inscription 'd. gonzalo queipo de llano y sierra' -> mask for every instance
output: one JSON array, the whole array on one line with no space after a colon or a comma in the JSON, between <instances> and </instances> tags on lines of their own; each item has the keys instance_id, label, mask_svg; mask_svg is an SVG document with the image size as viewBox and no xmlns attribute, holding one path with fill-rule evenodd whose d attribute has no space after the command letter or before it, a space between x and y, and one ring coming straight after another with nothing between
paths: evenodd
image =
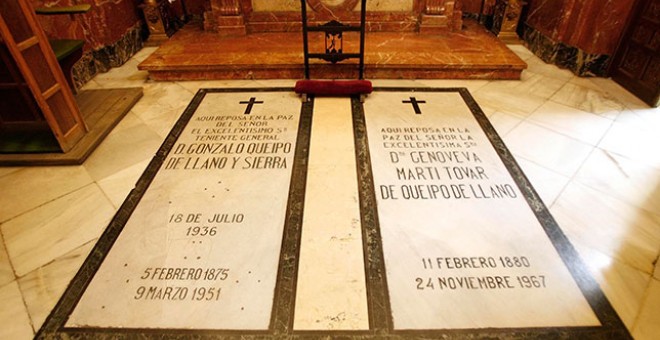
<instances>
[{"instance_id":1,"label":"inscription 'd. gonzalo queipo de llano y sierra'","mask_svg":"<svg viewBox=\"0 0 660 340\"><path fill-rule=\"evenodd\" d=\"M154 179L68 321L67 327L260 330L268 329L271 316L289 187L299 119L300 100L288 92L249 93L208 93L171 149Z\"/></svg>"}]
</instances>

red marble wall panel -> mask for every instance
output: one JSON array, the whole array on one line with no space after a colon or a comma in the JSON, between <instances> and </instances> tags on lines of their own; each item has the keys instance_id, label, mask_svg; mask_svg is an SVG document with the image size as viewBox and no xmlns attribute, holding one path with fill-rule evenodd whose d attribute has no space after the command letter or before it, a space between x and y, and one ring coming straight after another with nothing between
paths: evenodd
<instances>
[{"instance_id":1,"label":"red marble wall panel","mask_svg":"<svg viewBox=\"0 0 660 340\"><path fill-rule=\"evenodd\" d=\"M528 9L527 24L551 39L558 39L558 31L562 23L563 13L567 2L572 0L530 0L528 3Z\"/></svg>"},{"instance_id":2,"label":"red marble wall panel","mask_svg":"<svg viewBox=\"0 0 660 340\"><path fill-rule=\"evenodd\" d=\"M465 13L473 13L478 14L481 9L482 0L461 0L462 10ZM485 0L484 3L483 14L492 14L493 10L495 6L496 0Z\"/></svg>"},{"instance_id":3,"label":"red marble wall panel","mask_svg":"<svg viewBox=\"0 0 660 340\"><path fill-rule=\"evenodd\" d=\"M626 21L630 14L635 0L592 0L590 1L585 1L581 10L574 21L575 23L575 29L567 34L566 42L570 45L578 47L590 53L613 54L617 46L626 24Z\"/></svg>"},{"instance_id":4,"label":"red marble wall panel","mask_svg":"<svg viewBox=\"0 0 660 340\"><path fill-rule=\"evenodd\" d=\"M82 39L86 40L85 50L95 50L113 44L121 38L132 28L141 21L138 6L141 0L46 0L31 0L33 7L40 7L63 6L75 4L89 3L93 6L88 13L75 15L77 23L73 24L71 18L67 15L46 16L40 15L38 19L47 35L56 38L71 38Z\"/></svg>"},{"instance_id":5,"label":"red marble wall panel","mask_svg":"<svg viewBox=\"0 0 660 340\"><path fill-rule=\"evenodd\" d=\"M576 47L589 53L610 55L614 53L635 0L528 0L528 12L526 24L552 40Z\"/></svg>"}]
</instances>

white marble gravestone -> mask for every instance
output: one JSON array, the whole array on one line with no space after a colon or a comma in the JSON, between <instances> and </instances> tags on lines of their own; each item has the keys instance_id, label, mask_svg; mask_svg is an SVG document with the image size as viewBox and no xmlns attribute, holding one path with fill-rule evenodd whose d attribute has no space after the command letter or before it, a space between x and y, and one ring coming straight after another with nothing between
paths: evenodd
<instances>
[{"instance_id":1,"label":"white marble gravestone","mask_svg":"<svg viewBox=\"0 0 660 340\"><path fill-rule=\"evenodd\" d=\"M208 93L177 141L111 250L67 322L66 327L264 330L269 327L273 302L299 117L300 101L294 94L286 92L258 93Z\"/></svg>"},{"instance_id":2,"label":"white marble gravestone","mask_svg":"<svg viewBox=\"0 0 660 340\"><path fill-rule=\"evenodd\" d=\"M485 134L458 92L375 92L364 104L385 263L394 328L401 330L561 327L600 325L599 322L528 204Z\"/></svg>"}]
</instances>

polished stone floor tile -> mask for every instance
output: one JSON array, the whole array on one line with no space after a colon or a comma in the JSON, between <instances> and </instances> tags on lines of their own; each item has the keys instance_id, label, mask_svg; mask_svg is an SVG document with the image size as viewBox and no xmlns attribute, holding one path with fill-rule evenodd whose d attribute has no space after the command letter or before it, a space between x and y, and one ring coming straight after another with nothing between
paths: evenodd
<instances>
[{"instance_id":1,"label":"polished stone floor tile","mask_svg":"<svg viewBox=\"0 0 660 340\"><path fill-rule=\"evenodd\" d=\"M619 84L613 81L609 78L591 77L587 77L583 78L579 77L574 77L569 82L573 84L591 89L598 92L605 93L608 98L613 98L617 101L625 105L627 108L637 110L646 110L650 109L649 106L640 99L636 97L631 93L626 90ZM652 110L660 110L660 109L656 108Z\"/></svg>"},{"instance_id":2,"label":"polished stone floor tile","mask_svg":"<svg viewBox=\"0 0 660 340\"><path fill-rule=\"evenodd\" d=\"M650 284L648 287L641 311L632 333L636 340L652 340L657 339L660 332L660 281L656 280L651 280Z\"/></svg>"},{"instance_id":3,"label":"polished stone floor tile","mask_svg":"<svg viewBox=\"0 0 660 340\"><path fill-rule=\"evenodd\" d=\"M479 89L474 93L472 95L481 107L491 108L498 111L518 116L521 118L525 118L542 105L546 101L544 98L532 95L530 96L521 96L514 91L495 87L490 89L486 88L488 85Z\"/></svg>"},{"instance_id":4,"label":"polished stone floor tile","mask_svg":"<svg viewBox=\"0 0 660 340\"><path fill-rule=\"evenodd\" d=\"M507 93L516 94L520 97L532 96L547 99L551 97L561 89L567 82L567 80L561 79L549 78L540 74L535 73L531 71L523 71L521 79L518 81L509 80L493 81L481 89L493 91L506 91Z\"/></svg>"},{"instance_id":5,"label":"polished stone floor tile","mask_svg":"<svg viewBox=\"0 0 660 340\"><path fill-rule=\"evenodd\" d=\"M525 47L523 45L515 44L508 44L507 47L515 53L523 60L525 61L530 59L531 58L535 57L535 55Z\"/></svg>"},{"instance_id":6,"label":"polished stone floor tile","mask_svg":"<svg viewBox=\"0 0 660 340\"><path fill-rule=\"evenodd\" d=\"M551 212L563 230L572 240L601 252L619 260L652 276L654 267L654 262L657 258L660 247L660 216L635 207L579 184L572 184L565 189L552 207Z\"/></svg>"},{"instance_id":7,"label":"polished stone floor tile","mask_svg":"<svg viewBox=\"0 0 660 340\"><path fill-rule=\"evenodd\" d=\"M462 80L440 79L421 79L417 81L422 85L426 87L462 87L467 88L470 92L474 92L481 88L490 82L486 80ZM397 87L397 83L393 82L392 85Z\"/></svg>"},{"instance_id":8,"label":"polished stone floor tile","mask_svg":"<svg viewBox=\"0 0 660 340\"><path fill-rule=\"evenodd\" d=\"M1 232L0 235L0 287L16 279L15 277L13 269L5 247L5 243L3 239Z\"/></svg>"},{"instance_id":9,"label":"polished stone floor tile","mask_svg":"<svg viewBox=\"0 0 660 340\"><path fill-rule=\"evenodd\" d=\"M93 239L98 238L116 210L96 184L91 184L82 188L9 221L2 225L2 231L5 238L9 255L18 277L22 276L48 263Z\"/></svg>"},{"instance_id":10,"label":"polished stone floor tile","mask_svg":"<svg viewBox=\"0 0 660 340\"><path fill-rule=\"evenodd\" d=\"M550 99L553 101L576 108L583 111L599 115L604 118L615 119L626 107L615 98L602 91L580 86L570 82L565 85L555 94Z\"/></svg>"},{"instance_id":11,"label":"polished stone floor tile","mask_svg":"<svg viewBox=\"0 0 660 340\"><path fill-rule=\"evenodd\" d=\"M261 80L212 80L190 80L188 81L177 81L175 83L194 94L201 88L232 88L275 87L281 86L294 88L295 80L269 80L265 81Z\"/></svg>"},{"instance_id":12,"label":"polished stone floor tile","mask_svg":"<svg viewBox=\"0 0 660 340\"><path fill-rule=\"evenodd\" d=\"M505 136L504 140L508 147L516 156L520 156L561 174L570 177L577 171L584 161L593 150L593 146L584 143L534 124L525 121L520 124Z\"/></svg>"},{"instance_id":13,"label":"polished stone floor tile","mask_svg":"<svg viewBox=\"0 0 660 340\"><path fill-rule=\"evenodd\" d=\"M99 74L93 79L101 88L112 88L133 87L137 86L139 87L143 86L148 77L148 72L138 70L137 65L141 62L131 57L122 67L110 69L108 72Z\"/></svg>"},{"instance_id":14,"label":"polished stone floor tile","mask_svg":"<svg viewBox=\"0 0 660 340\"><path fill-rule=\"evenodd\" d=\"M134 165L119 171L97 182L100 188L113 204L115 208L119 208L122 204L130 192L135 186L138 180L146 168L150 161L151 160L145 160Z\"/></svg>"},{"instance_id":15,"label":"polished stone floor tile","mask_svg":"<svg viewBox=\"0 0 660 340\"><path fill-rule=\"evenodd\" d=\"M493 126L497 132L500 137L505 136L512 130L522 122L522 119L516 116L500 112L495 112L487 116L490 122Z\"/></svg>"},{"instance_id":16,"label":"polished stone floor tile","mask_svg":"<svg viewBox=\"0 0 660 340\"><path fill-rule=\"evenodd\" d=\"M521 157L516 157L517 162L527 177L533 184L535 189L545 204L549 207L554 203L556 199L564 189L569 182L569 177L567 177Z\"/></svg>"},{"instance_id":17,"label":"polished stone floor tile","mask_svg":"<svg viewBox=\"0 0 660 340\"><path fill-rule=\"evenodd\" d=\"M16 167L2 166L4 167L0 167L0 177L4 176L13 172L17 171L21 169L20 167Z\"/></svg>"},{"instance_id":18,"label":"polished stone floor tile","mask_svg":"<svg viewBox=\"0 0 660 340\"><path fill-rule=\"evenodd\" d=\"M0 177L0 188L2 188L2 195L0 195L0 223L8 220L48 202L58 198L93 182L93 180L82 166L59 166L57 167L25 167L18 171L12 172L4 176Z\"/></svg>"},{"instance_id":19,"label":"polished stone floor tile","mask_svg":"<svg viewBox=\"0 0 660 340\"><path fill-rule=\"evenodd\" d=\"M119 127L109 134L89 158L85 161L84 166L94 180L98 181L136 164L152 158L164 139L148 126L138 119L130 121L133 122L124 127L124 121L117 126Z\"/></svg>"},{"instance_id":20,"label":"polished stone floor tile","mask_svg":"<svg viewBox=\"0 0 660 340\"><path fill-rule=\"evenodd\" d=\"M31 322L26 309L21 292L16 281L13 281L0 287L0 304L3 308L0 308L0 339L31 339L34 335Z\"/></svg>"},{"instance_id":21,"label":"polished stone floor tile","mask_svg":"<svg viewBox=\"0 0 660 340\"><path fill-rule=\"evenodd\" d=\"M652 280L648 274L641 271L598 251L586 246L581 245L578 241L571 239L579 253L581 258L585 263L612 305L628 329L632 329L638 316L644 300L646 288Z\"/></svg>"},{"instance_id":22,"label":"polished stone floor tile","mask_svg":"<svg viewBox=\"0 0 660 340\"><path fill-rule=\"evenodd\" d=\"M580 141L592 145L597 145L612 124L611 120L568 106L554 102L548 101L528 117L528 120L542 126Z\"/></svg>"},{"instance_id":23,"label":"polished stone floor tile","mask_svg":"<svg viewBox=\"0 0 660 340\"><path fill-rule=\"evenodd\" d=\"M616 120L616 121L625 125L633 129L639 129L637 130L652 132L660 130L660 108L647 108L623 110Z\"/></svg>"},{"instance_id":24,"label":"polished stone floor tile","mask_svg":"<svg viewBox=\"0 0 660 340\"><path fill-rule=\"evenodd\" d=\"M612 153L618 154L660 170L660 152L658 152L658 145L660 145L660 135L657 131L641 130L635 129L623 123L615 122L599 144L599 147Z\"/></svg>"},{"instance_id":25,"label":"polished stone floor tile","mask_svg":"<svg viewBox=\"0 0 660 340\"><path fill-rule=\"evenodd\" d=\"M145 95L131 110L137 116L148 126L164 139L170 131L190 101L193 97L195 92L190 91L177 83L165 83L159 82L148 84L142 88Z\"/></svg>"},{"instance_id":26,"label":"polished stone floor tile","mask_svg":"<svg viewBox=\"0 0 660 340\"><path fill-rule=\"evenodd\" d=\"M19 285L25 301L26 306L35 328L39 329L59 299L93 247L96 242L96 238L84 244L57 258L52 262L29 273L18 280Z\"/></svg>"},{"instance_id":27,"label":"polished stone floor tile","mask_svg":"<svg viewBox=\"0 0 660 340\"><path fill-rule=\"evenodd\" d=\"M527 70L536 74L541 74L547 78L563 80L567 81L572 79L576 77L571 71L557 67L556 65L546 63L535 55L525 60L528 66Z\"/></svg>"},{"instance_id":28,"label":"polished stone floor tile","mask_svg":"<svg viewBox=\"0 0 660 340\"><path fill-rule=\"evenodd\" d=\"M660 169L655 168L612 152L597 148L589 157L575 176L576 181L610 196L615 197L629 204L646 210L660 216Z\"/></svg>"}]
</instances>

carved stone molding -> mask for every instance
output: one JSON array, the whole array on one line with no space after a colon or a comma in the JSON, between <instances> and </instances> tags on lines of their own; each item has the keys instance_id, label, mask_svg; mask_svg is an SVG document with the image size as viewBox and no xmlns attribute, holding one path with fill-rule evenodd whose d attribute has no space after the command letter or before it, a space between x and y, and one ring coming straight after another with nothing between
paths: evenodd
<instances>
[{"instance_id":1,"label":"carved stone molding","mask_svg":"<svg viewBox=\"0 0 660 340\"><path fill-rule=\"evenodd\" d=\"M220 35L227 36L246 35L247 32L245 22L239 0L210 0L211 10L211 15L206 15L213 27L210 27L215 31L217 31Z\"/></svg>"},{"instance_id":2,"label":"carved stone molding","mask_svg":"<svg viewBox=\"0 0 660 340\"><path fill-rule=\"evenodd\" d=\"M510 43L516 43L520 41L517 34L517 29L523 6L527 3L520 0L497 0L496 3L493 15L493 26L490 30L499 37L503 41Z\"/></svg>"},{"instance_id":3,"label":"carved stone molding","mask_svg":"<svg viewBox=\"0 0 660 340\"><path fill-rule=\"evenodd\" d=\"M462 21L461 0L427 0L424 7L424 11L421 16L420 21L420 32L427 33L438 33L444 31L451 30L456 31L461 29L462 25Z\"/></svg>"},{"instance_id":4,"label":"carved stone molding","mask_svg":"<svg viewBox=\"0 0 660 340\"><path fill-rule=\"evenodd\" d=\"M327 0L307 0L307 3L312 10L319 13L329 12L331 13L335 11L340 12L347 12L352 11L356 7L360 0L341 0L337 1Z\"/></svg>"},{"instance_id":5,"label":"carved stone molding","mask_svg":"<svg viewBox=\"0 0 660 340\"><path fill-rule=\"evenodd\" d=\"M444 15L445 13L445 0L427 0L426 3L425 10L425 14L432 15Z\"/></svg>"}]
</instances>

